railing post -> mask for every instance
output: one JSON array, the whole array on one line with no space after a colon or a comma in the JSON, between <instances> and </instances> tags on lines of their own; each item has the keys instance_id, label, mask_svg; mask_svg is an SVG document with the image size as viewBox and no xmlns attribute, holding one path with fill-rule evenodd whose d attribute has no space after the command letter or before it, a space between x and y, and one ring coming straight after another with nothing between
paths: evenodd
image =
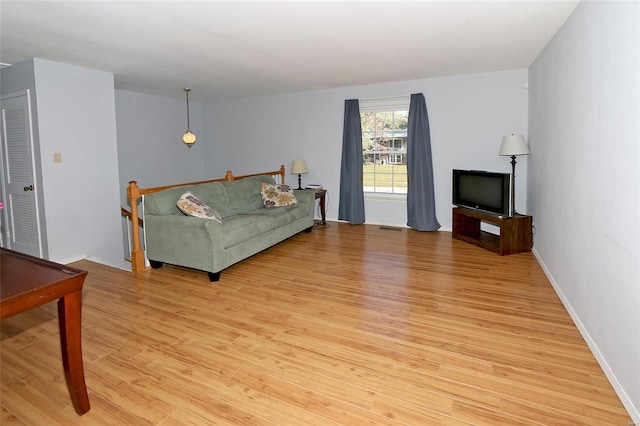
<instances>
[{"instance_id":1,"label":"railing post","mask_svg":"<svg viewBox=\"0 0 640 426\"><path fill-rule=\"evenodd\" d=\"M131 253L132 272L140 272L145 270L144 253L141 247L138 217L138 209L137 204L140 197L140 191L136 181L130 181L127 190L127 197L130 201L131 209L132 234L133 246Z\"/></svg>"}]
</instances>

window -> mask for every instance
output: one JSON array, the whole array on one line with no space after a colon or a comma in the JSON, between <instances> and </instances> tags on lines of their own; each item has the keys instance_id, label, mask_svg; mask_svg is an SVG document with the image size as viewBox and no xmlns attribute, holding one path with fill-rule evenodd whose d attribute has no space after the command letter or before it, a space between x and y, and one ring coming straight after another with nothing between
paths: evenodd
<instances>
[{"instance_id":1,"label":"window","mask_svg":"<svg viewBox=\"0 0 640 426\"><path fill-rule=\"evenodd\" d=\"M402 154L391 154L389 157L389 163L392 164L403 164L404 158Z\"/></svg>"},{"instance_id":2,"label":"window","mask_svg":"<svg viewBox=\"0 0 640 426\"><path fill-rule=\"evenodd\" d=\"M404 97L361 102L361 115L363 159L363 184L364 192L394 194L407 194L407 165L406 161L407 149L407 133L409 102L408 97Z\"/></svg>"}]
</instances>

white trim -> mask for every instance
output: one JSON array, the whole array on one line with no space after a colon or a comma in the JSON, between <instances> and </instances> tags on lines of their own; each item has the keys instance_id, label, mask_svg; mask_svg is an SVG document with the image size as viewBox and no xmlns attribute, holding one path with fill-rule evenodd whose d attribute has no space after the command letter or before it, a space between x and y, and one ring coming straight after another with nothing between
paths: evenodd
<instances>
[{"instance_id":1,"label":"white trim","mask_svg":"<svg viewBox=\"0 0 640 426\"><path fill-rule=\"evenodd\" d=\"M626 409L634 422L636 424L640 425L640 407L635 407L633 402L620 383L593 339L575 311L563 293L560 287L538 253L535 247L532 251L561 301L577 327L588 346Z\"/></svg>"},{"instance_id":2,"label":"white trim","mask_svg":"<svg viewBox=\"0 0 640 426\"><path fill-rule=\"evenodd\" d=\"M390 99L395 99L405 97L409 97L409 99L411 95L409 94L401 94L403 95L398 95L382 97L370 98L363 98L359 100L362 101L374 101Z\"/></svg>"},{"instance_id":3,"label":"white trim","mask_svg":"<svg viewBox=\"0 0 640 426\"><path fill-rule=\"evenodd\" d=\"M405 193L396 193L374 192L364 192L364 200L387 201L406 202L407 194Z\"/></svg>"},{"instance_id":4,"label":"white trim","mask_svg":"<svg viewBox=\"0 0 640 426\"><path fill-rule=\"evenodd\" d=\"M146 247L147 246L146 235L145 227L143 226L141 230L138 232L142 232L143 242L144 247L142 247L145 266L146 267L150 267L150 262L147 256L147 252ZM144 199L145 195L143 194L141 197L141 206L143 222L146 221L145 215L144 204ZM138 226L137 222L135 226Z\"/></svg>"},{"instance_id":5,"label":"white trim","mask_svg":"<svg viewBox=\"0 0 640 426\"><path fill-rule=\"evenodd\" d=\"M359 105L360 113L367 112L401 110L409 110L410 104L410 95L402 95L393 97L365 99L359 100Z\"/></svg>"},{"instance_id":6,"label":"white trim","mask_svg":"<svg viewBox=\"0 0 640 426\"><path fill-rule=\"evenodd\" d=\"M38 170L36 162L36 153L34 144L33 127L32 112L31 105L30 90L26 89L28 117L29 131L31 151L32 170L33 176L34 186L38 186L36 171ZM39 254L41 258L44 257L43 250L43 240L41 222L40 218L41 214L40 208L38 200L40 194L42 194L42 189L38 188L35 196L36 222L38 238Z\"/></svg>"},{"instance_id":7,"label":"white trim","mask_svg":"<svg viewBox=\"0 0 640 426\"><path fill-rule=\"evenodd\" d=\"M129 261L131 261L131 253L133 249L132 238L133 238L132 227L133 222L132 218L131 220L125 217L124 219L126 224L127 236L127 248L128 248L125 259Z\"/></svg>"},{"instance_id":8,"label":"white trim","mask_svg":"<svg viewBox=\"0 0 640 426\"><path fill-rule=\"evenodd\" d=\"M86 255L77 255L79 256L75 256L56 262L57 263L61 264L66 265L83 260L85 260L87 259Z\"/></svg>"}]
</instances>

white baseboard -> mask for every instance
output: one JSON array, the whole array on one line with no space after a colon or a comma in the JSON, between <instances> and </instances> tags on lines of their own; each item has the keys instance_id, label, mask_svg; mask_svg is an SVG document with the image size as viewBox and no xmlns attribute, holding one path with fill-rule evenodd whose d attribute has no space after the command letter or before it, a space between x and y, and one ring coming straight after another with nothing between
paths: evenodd
<instances>
[{"instance_id":1,"label":"white baseboard","mask_svg":"<svg viewBox=\"0 0 640 426\"><path fill-rule=\"evenodd\" d=\"M117 263L109 262L107 262L101 259L93 257L90 257L86 259L86 260L112 267L118 269L124 270L127 271L131 271L131 262L124 259L121 261Z\"/></svg>"},{"instance_id":2,"label":"white baseboard","mask_svg":"<svg viewBox=\"0 0 640 426\"><path fill-rule=\"evenodd\" d=\"M86 259L86 255L79 255L81 256L76 256L59 261L54 261L57 263L59 263L65 265L76 262L81 260L85 260Z\"/></svg>"},{"instance_id":3,"label":"white baseboard","mask_svg":"<svg viewBox=\"0 0 640 426\"><path fill-rule=\"evenodd\" d=\"M54 261L64 265L68 265L75 262L83 260L87 260L108 266L127 271L131 271L131 264L124 259L119 263L106 262L101 259L93 257L88 257L85 255L81 255L65 259L61 261Z\"/></svg>"},{"instance_id":4,"label":"white baseboard","mask_svg":"<svg viewBox=\"0 0 640 426\"><path fill-rule=\"evenodd\" d=\"M636 407L631 399L609 366L594 340L591 337L588 331L571 305L563 293L561 289L535 248L532 251L553 287L587 344L599 364L600 365L622 403L636 425L640 425L640 407Z\"/></svg>"}]
</instances>

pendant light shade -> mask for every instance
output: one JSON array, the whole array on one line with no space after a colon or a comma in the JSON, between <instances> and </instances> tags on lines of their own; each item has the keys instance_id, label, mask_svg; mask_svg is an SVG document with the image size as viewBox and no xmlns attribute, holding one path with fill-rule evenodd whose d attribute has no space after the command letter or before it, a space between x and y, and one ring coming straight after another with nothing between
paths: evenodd
<instances>
[{"instance_id":1,"label":"pendant light shade","mask_svg":"<svg viewBox=\"0 0 640 426\"><path fill-rule=\"evenodd\" d=\"M188 129L184 134L182 139L185 144L190 148L196 141L196 136L190 129L190 125L189 102L189 94L192 89L186 88L182 90L184 90L186 94L187 117L187 125Z\"/></svg>"},{"instance_id":2,"label":"pendant light shade","mask_svg":"<svg viewBox=\"0 0 640 426\"><path fill-rule=\"evenodd\" d=\"M196 135L189 130L187 130L183 136L183 142L189 146L189 147L196 142Z\"/></svg>"}]
</instances>

